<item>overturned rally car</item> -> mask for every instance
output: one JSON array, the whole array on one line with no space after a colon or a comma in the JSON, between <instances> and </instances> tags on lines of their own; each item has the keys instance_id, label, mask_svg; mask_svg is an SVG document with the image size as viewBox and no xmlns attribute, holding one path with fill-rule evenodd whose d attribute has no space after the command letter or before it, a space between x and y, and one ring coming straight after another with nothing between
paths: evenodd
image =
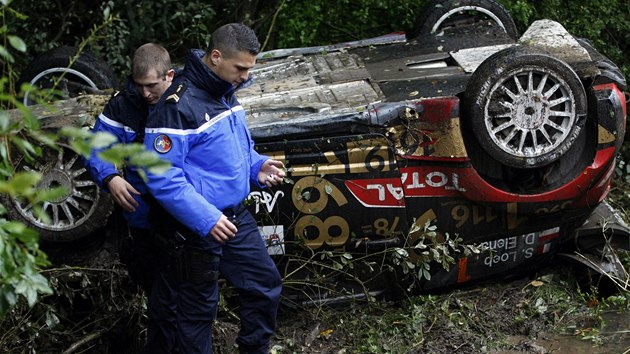
<instances>
[{"instance_id":1,"label":"overturned rally car","mask_svg":"<svg viewBox=\"0 0 630 354\"><path fill-rule=\"evenodd\" d=\"M431 251L426 246L427 225L439 235L432 242L451 242L459 236L463 244L480 246L482 253L465 256L461 252L452 266L413 269L425 273L420 289L432 290L480 279L531 270L561 256L596 269L625 274L609 247L629 249L628 228L605 201L614 173L615 157L624 139L626 110L625 81L618 68L581 39L575 39L556 21L536 21L519 40L489 38L490 45L439 52L423 43L423 36L410 41L398 34L335 46L281 50L261 54L254 74L256 85L237 95L250 114L250 130L260 152L286 162L290 182L277 189L254 190L252 211L260 221L272 255L292 255L306 247L314 252L339 249L356 254L376 254L385 249L402 248L410 261L418 260ZM286 273L299 278L313 276L295 270L304 264L287 262ZM395 279L393 286L401 284L402 279L387 276L377 282ZM483 35L478 35L474 42L483 43ZM370 280L374 270L364 270Z\"/></svg>"},{"instance_id":2,"label":"overturned rally car","mask_svg":"<svg viewBox=\"0 0 630 354\"><path fill-rule=\"evenodd\" d=\"M509 14L494 1L446 2L446 7L433 0L420 17L415 34L396 33L370 39L327 46L275 50L261 53L254 71L255 84L237 94L248 113L248 123L259 152L285 162L288 174L285 185L270 189L253 189L246 203L258 221L269 250L285 277L285 289L311 284L310 302L361 297L397 287L433 291L477 280L529 271L561 258L616 277L628 277L613 250L630 248L629 227L605 201L614 174L615 158L624 139L626 111L625 79L616 65L597 52L586 40L572 37L560 24L547 20L536 21L519 39ZM20 166L44 173L43 183L68 186L69 195L46 205L52 221L43 223L18 199L7 204L11 215L38 229L46 242L76 241L103 226L113 207L110 199L100 192L74 154L65 147L38 166ZM436 252L440 245L448 245L449 252Z\"/></svg>"}]
</instances>

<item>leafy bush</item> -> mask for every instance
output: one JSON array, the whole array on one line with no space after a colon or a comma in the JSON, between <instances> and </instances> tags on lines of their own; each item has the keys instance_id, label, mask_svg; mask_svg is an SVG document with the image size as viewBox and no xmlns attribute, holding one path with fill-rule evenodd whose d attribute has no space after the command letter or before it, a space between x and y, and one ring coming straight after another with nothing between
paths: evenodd
<instances>
[{"instance_id":1,"label":"leafy bush","mask_svg":"<svg viewBox=\"0 0 630 354\"><path fill-rule=\"evenodd\" d=\"M18 71L37 55L62 45L75 45L93 28L105 22L105 8L113 19L112 23L89 42L88 50L106 60L120 74L129 73L129 59L137 46L148 41L160 43L170 50L177 61L183 61L188 48L207 48L212 31L220 25L230 22L243 22L254 28L266 49L307 46L344 42L411 28L426 1L396 0L371 0L361 1L341 0L333 3L322 0L303 1L291 0L278 0L247 2L234 0L220 1L216 0L187 2L172 0L138 1L112 0L97 2L75 1L61 2L48 0L34 2L24 1L11 3L13 10L5 15L10 27L22 35L29 49L15 64ZM623 54L629 52L630 34L629 10L621 0L587 2L556 0L542 2L530 0L505 1L501 0L502 4L509 10L521 33L536 19L548 18L560 22L572 33L590 39L599 50L621 66L628 77L630 73L630 60Z\"/></svg>"},{"instance_id":2,"label":"leafy bush","mask_svg":"<svg viewBox=\"0 0 630 354\"><path fill-rule=\"evenodd\" d=\"M205 2L184 2L175 0L143 1L112 0L99 2L95 7L94 2L78 1L63 2L44 0L35 2L23 1L13 3L11 12L7 19L10 28L15 28L16 33L23 33L28 50L17 64L17 69L22 70L34 57L54 48L65 45L77 46L91 29L101 26L111 14L112 22L89 40L87 50L104 59L120 74L130 73L130 59L136 47L146 42L154 42L159 43L170 49L176 55L184 53L188 47L207 47L212 29L206 26L215 23L215 6ZM44 12L48 16L40 16Z\"/></svg>"}]
</instances>

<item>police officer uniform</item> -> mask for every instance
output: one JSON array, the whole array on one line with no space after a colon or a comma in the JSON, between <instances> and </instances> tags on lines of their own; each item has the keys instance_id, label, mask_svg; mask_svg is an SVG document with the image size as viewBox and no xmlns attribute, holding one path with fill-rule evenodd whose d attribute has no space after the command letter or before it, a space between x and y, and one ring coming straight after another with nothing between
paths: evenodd
<instances>
[{"instance_id":1,"label":"police officer uniform","mask_svg":"<svg viewBox=\"0 0 630 354\"><path fill-rule=\"evenodd\" d=\"M173 245L171 251L158 256L159 274L148 304L149 317L157 327L149 329L146 353L169 352L175 348L186 353L212 353L211 330L218 304L218 285L216 274L220 272L239 292L241 329L237 341L242 352L267 353L270 338L275 329L277 311L281 290L281 278L275 265L268 254L254 219L241 203L248 195L251 183L259 184L257 176L262 164L269 158L257 153L246 124L245 111L234 96L234 91L251 83L251 78L236 88L216 75L201 61L205 52L192 49L182 74L172 84L149 117L146 129L145 146L170 162L173 166L163 174L154 174L147 170L147 187L157 202L167 213L160 213L158 208L151 207L152 221L161 237ZM223 213L234 221L238 229L237 235L221 245L208 235Z\"/></svg>"},{"instance_id":2,"label":"police officer uniform","mask_svg":"<svg viewBox=\"0 0 630 354\"><path fill-rule=\"evenodd\" d=\"M96 121L91 132L107 132L116 137L118 143L143 143L145 125L149 110L149 107L143 97L137 92L133 80L129 76L124 90L115 92ZM131 278L137 283L148 293L150 289L154 267L152 250L153 246L148 221L148 204L142 200L140 196L133 195L139 205L134 212L122 211L123 216L127 223L131 238L125 240L119 250L121 260L127 265ZM108 183L114 176L121 176L115 165L99 158L98 153L105 149L94 149L88 159L83 159L84 165L88 170L94 180L102 190L108 191ZM136 168L132 166L125 166L123 171L124 177L132 186L142 194L146 194L146 187Z\"/></svg>"}]
</instances>

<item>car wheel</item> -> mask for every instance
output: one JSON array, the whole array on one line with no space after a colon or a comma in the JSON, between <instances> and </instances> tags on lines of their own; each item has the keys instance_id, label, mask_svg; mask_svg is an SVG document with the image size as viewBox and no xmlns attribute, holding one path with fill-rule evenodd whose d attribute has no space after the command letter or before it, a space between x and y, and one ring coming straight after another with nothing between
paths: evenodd
<instances>
[{"instance_id":1,"label":"car wheel","mask_svg":"<svg viewBox=\"0 0 630 354\"><path fill-rule=\"evenodd\" d=\"M559 159L569 151L584 131L587 103L585 91L577 75L567 64L547 53L534 48L520 46L506 49L496 53L484 61L472 75L466 87L464 106L466 124L471 127L475 139L486 153L505 166L526 169L536 168L548 165Z\"/></svg>"},{"instance_id":2,"label":"car wheel","mask_svg":"<svg viewBox=\"0 0 630 354\"><path fill-rule=\"evenodd\" d=\"M63 145L60 150L54 150L48 147L42 147L43 155L35 166L19 159L15 170L31 170L43 174L39 187L66 186L67 194L44 205L44 210L51 219L47 222L40 220L34 215L30 206L23 201L12 199L5 203L12 218L23 222L27 225L38 230L43 241L54 242L70 242L87 238L100 228L104 226L113 210L113 203L108 194L103 193L93 181L83 165L79 156L67 146ZM98 92L100 90L117 87L118 83L115 75L106 63L85 52L76 57L78 50L74 47L61 47L45 53L32 61L22 74L19 82L28 83L40 89L55 89L62 94L55 99L66 99L76 97L81 94ZM22 101L26 105L31 105L35 103L27 94Z\"/></svg>"},{"instance_id":3,"label":"car wheel","mask_svg":"<svg viewBox=\"0 0 630 354\"><path fill-rule=\"evenodd\" d=\"M42 157L33 163L27 163L25 159L19 157L14 167L16 171L30 171L42 173L42 178L36 187L43 189L58 187L64 187L66 191L64 195L43 204L43 209L50 219L46 221L40 219L34 214L32 206L26 201L13 198L4 201L10 219L20 221L33 228L39 232L41 240L48 242L66 242L77 241L90 235L98 229L104 226L113 209L113 203L109 195L102 193L83 165L79 156L65 144L61 144L59 150L44 147Z\"/></svg>"},{"instance_id":4,"label":"car wheel","mask_svg":"<svg viewBox=\"0 0 630 354\"><path fill-rule=\"evenodd\" d=\"M436 35L442 31L464 25L474 25L483 22L489 22L497 26L511 38L515 40L518 38L518 32L515 24L512 18L506 9L500 4L493 0L433 0L426 4L421 11L416 21L414 28L410 33L412 38L430 36Z\"/></svg>"},{"instance_id":5,"label":"car wheel","mask_svg":"<svg viewBox=\"0 0 630 354\"><path fill-rule=\"evenodd\" d=\"M75 97L81 94L98 92L100 90L117 87L118 83L116 76L106 63L83 51L77 58L77 47L61 47L45 53L32 61L24 71L19 81L23 83L28 83L40 89L54 89L61 93L60 99L66 99ZM33 99L29 98L29 94L25 94L22 102L26 105L31 105L35 103ZM77 59L70 65L75 57Z\"/></svg>"}]
</instances>

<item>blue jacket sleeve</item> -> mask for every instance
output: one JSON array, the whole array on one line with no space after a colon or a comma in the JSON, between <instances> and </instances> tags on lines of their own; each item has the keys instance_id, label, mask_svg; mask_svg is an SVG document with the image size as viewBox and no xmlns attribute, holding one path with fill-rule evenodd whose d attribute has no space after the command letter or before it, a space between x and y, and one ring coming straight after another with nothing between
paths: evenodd
<instances>
[{"instance_id":1,"label":"blue jacket sleeve","mask_svg":"<svg viewBox=\"0 0 630 354\"><path fill-rule=\"evenodd\" d=\"M258 174L264 162L269 159L269 156L259 154L255 149L255 144L248 129L246 128L247 133L247 137L250 151L250 179L253 184L259 187L264 188L266 184L261 184L258 180ZM246 127L246 122L243 116L242 124Z\"/></svg>"},{"instance_id":2,"label":"blue jacket sleeve","mask_svg":"<svg viewBox=\"0 0 630 354\"><path fill-rule=\"evenodd\" d=\"M250 178L253 183L259 187L264 188L266 184L261 184L258 180L258 174L264 162L270 158L268 156L259 154L253 147L253 141L251 145L252 147L250 153L251 160L250 165L251 166L250 171Z\"/></svg>"},{"instance_id":3,"label":"blue jacket sleeve","mask_svg":"<svg viewBox=\"0 0 630 354\"><path fill-rule=\"evenodd\" d=\"M97 155L107 148L103 148L101 149L93 149L89 157L83 159L84 165L98 186L107 191L107 186L103 185L103 182L106 177L110 175L119 173L115 165L111 163L103 160ZM118 143L126 143L123 124L115 120L110 118L105 115L108 111L106 106L106 110L100 114L94 126L91 131L94 133L99 132L106 132L111 134L116 137Z\"/></svg>"},{"instance_id":4,"label":"blue jacket sleeve","mask_svg":"<svg viewBox=\"0 0 630 354\"><path fill-rule=\"evenodd\" d=\"M160 154L161 158L169 161L173 166L163 174L156 174L146 170L147 180L147 187L153 196L168 213L201 237L206 237L217 222L222 214L220 210L210 203L200 194L196 191L192 184L188 182L183 170L184 163L189 148L198 137L193 135L164 134L158 129L147 128L145 136L145 145L148 150L155 151L154 142L158 139L167 136L172 146L167 152ZM178 113L169 111L170 116Z\"/></svg>"}]
</instances>

